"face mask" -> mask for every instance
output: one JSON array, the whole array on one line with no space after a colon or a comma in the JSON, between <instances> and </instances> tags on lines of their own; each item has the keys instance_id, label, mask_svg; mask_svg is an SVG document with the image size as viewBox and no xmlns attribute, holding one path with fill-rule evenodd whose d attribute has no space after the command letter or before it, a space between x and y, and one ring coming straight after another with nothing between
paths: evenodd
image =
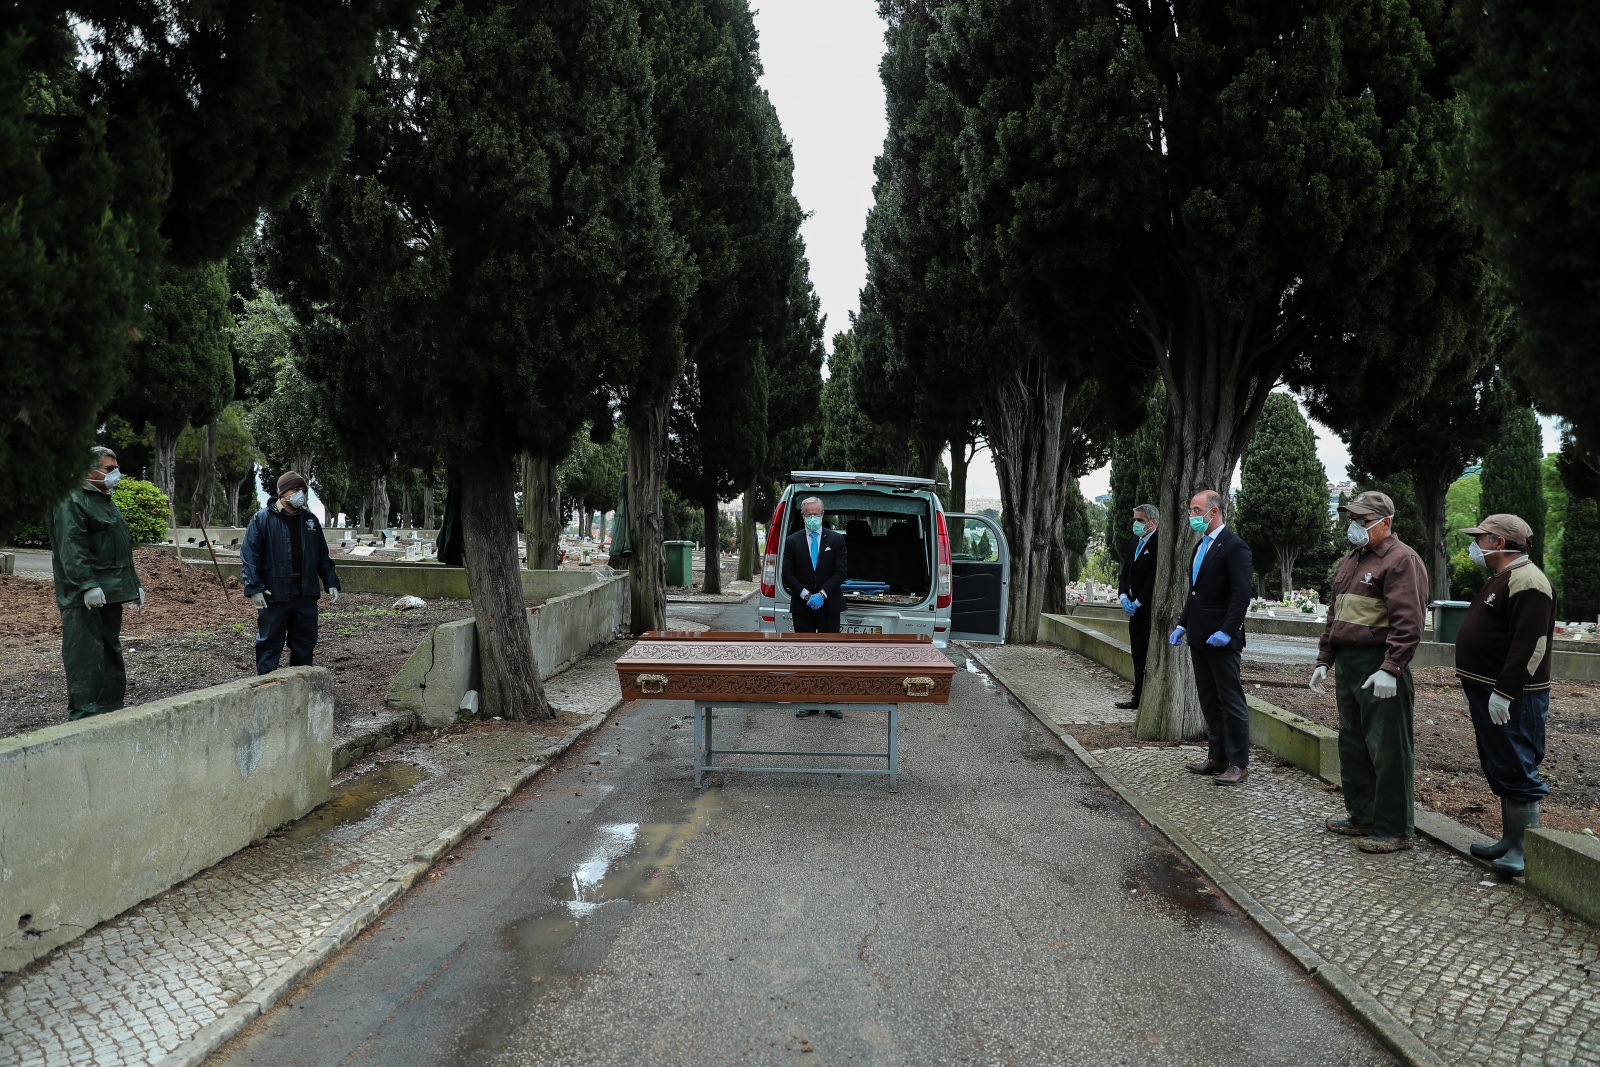
<instances>
[{"instance_id":1,"label":"face mask","mask_svg":"<svg viewBox=\"0 0 1600 1067\"><path fill-rule=\"evenodd\" d=\"M1468 544L1468 553L1473 563L1485 568L1488 567L1485 550L1475 541Z\"/></svg>"},{"instance_id":2,"label":"face mask","mask_svg":"<svg viewBox=\"0 0 1600 1067\"><path fill-rule=\"evenodd\" d=\"M307 494L303 491L295 491L290 496L289 501L292 506L297 509L303 508L306 504L307 498Z\"/></svg>"},{"instance_id":3,"label":"face mask","mask_svg":"<svg viewBox=\"0 0 1600 1067\"><path fill-rule=\"evenodd\" d=\"M1206 533L1208 522L1204 517L1198 516L1189 516L1189 524L1192 530L1197 533Z\"/></svg>"},{"instance_id":4,"label":"face mask","mask_svg":"<svg viewBox=\"0 0 1600 1067\"><path fill-rule=\"evenodd\" d=\"M122 477L121 473L119 469L112 469L103 473L103 483L106 491L109 492L113 490L120 481Z\"/></svg>"},{"instance_id":5,"label":"face mask","mask_svg":"<svg viewBox=\"0 0 1600 1067\"><path fill-rule=\"evenodd\" d=\"M1367 529L1355 520L1351 520L1347 527L1347 538L1352 545L1359 548L1367 545L1371 539Z\"/></svg>"},{"instance_id":6,"label":"face mask","mask_svg":"<svg viewBox=\"0 0 1600 1067\"><path fill-rule=\"evenodd\" d=\"M1141 521L1134 521L1132 524L1132 531L1135 536L1142 537L1144 536L1146 529L1145 523Z\"/></svg>"},{"instance_id":7,"label":"face mask","mask_svg":"<svg viewBox=\"0 0 1600 1067\"><path fill-rule=\"evenodd\" d=\"M822 517L817 515L809 515L804 517L804 524L807 531L814 534L819 532L822 526Z\"/></svg>"}]
</instances>

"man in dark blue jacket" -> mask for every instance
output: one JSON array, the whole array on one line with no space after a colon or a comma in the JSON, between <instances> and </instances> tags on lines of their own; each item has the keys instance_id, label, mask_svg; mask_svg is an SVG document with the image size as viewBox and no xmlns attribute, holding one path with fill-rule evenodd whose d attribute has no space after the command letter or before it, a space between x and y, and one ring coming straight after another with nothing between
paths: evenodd
<instances>
[{"instance_id":1,"label":"man in dark blue jacket","mask_svg":"<svg viewBox=\"0 0 1600 1067\"><path fill-rule=\"evenodd\" d=\"M1133 509L1132 526L1134 537L1126 551L1118 582L1121 606L1129 618L1129 633L1134 672L1132 693L1129 700L1113 704L1118 709L1137 709L1141 699L1149 646L1151 619L1153 609L1159 511L1154 504L1143 504Z\"/></svg>"},{"instance_id":2,"label":"man in dark blue jacket","mask_svg":"<svg viewBox=\"0 0 1600 1067\"><path fill-rule=\"evenodd\" d=\"M1178 645L1188 632L1194 635L1189 641L1197 691L1208 729L1208 760L1186 765L1192 773L1213 775L1218 785L1240 785L1248 777L1249 715L1239 673L1245 640L1243 627L1251 596L1252 553L1245 542L1225 526L1221 494L1207 489L1192 497L1189 516L1190 528L1203 535L1190 558L1191 590L1168 643Z\"/></svg>"},{"instance_id":3,"label":"man in dark blue jacket","mask_svg":"<svg viewBox=\"0 0 1600 1067\"><path fill-rule=\"evenodd\" d=\"M311 666L317 637L317 602L322 586L327 589L334 604L339 598L340 586L319 521L306 507L308 487L305 478L290 470L277 479L277 497L251 518L241 549L242 577L245 591L259 611L256 644L258 675L277 670L286 638L289 646L291 666Z\"/></svg>"}]
</instances>

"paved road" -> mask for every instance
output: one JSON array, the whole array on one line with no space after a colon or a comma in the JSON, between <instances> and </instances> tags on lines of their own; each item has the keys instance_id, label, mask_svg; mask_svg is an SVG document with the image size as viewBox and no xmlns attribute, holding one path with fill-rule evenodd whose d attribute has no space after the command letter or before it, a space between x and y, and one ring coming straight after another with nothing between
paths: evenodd
<instances>
[{"instance_id":1,"label":"paved road","mask_svg":"<svg viewBox=\"0 0 1600 1067\"><path fill-rule=\"evenodd\" d=\"M901 793L888 795L884 779L823 776L732 776L697 793L690 773L688 704L635 703L553 774L511 802L456 859L213 1061L235 1067L352 1064L920 1064L1376 1064L1394 1061L984 674L961 670L950 706L909 711L903 726ZM733 715L722 732L748 747L797 747L823 733L865 746L877 739L880 717L811 718ZM751 626L752 606L703 613L721 629Z\"/></svg>"}]
</instances>

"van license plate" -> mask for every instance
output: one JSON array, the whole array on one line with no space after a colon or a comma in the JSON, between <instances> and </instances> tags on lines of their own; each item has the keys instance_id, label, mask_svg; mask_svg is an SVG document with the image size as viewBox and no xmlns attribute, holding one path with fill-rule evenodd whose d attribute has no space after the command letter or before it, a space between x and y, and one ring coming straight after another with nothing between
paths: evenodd
<instances>
[{"instance_id":1,"label":"van license plate","mask_svg":"<svg viewBox=\"0 0 1600 1067\"><path fill-rule=\"evenodd\" d=\"M881 635L883 631L881 626L851 625L841 625L841 633L868 634L877 634Z\"/></svg>"}]
</instances>

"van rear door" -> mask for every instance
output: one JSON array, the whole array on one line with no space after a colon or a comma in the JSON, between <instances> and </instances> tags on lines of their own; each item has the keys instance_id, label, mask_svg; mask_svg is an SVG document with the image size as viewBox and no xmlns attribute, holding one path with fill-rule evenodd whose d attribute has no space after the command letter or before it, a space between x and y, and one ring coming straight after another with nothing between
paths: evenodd
<instances>
[{"instance_id":1,"label":"van rear door","mask_svg":"<svg viewBox=\"0 0 1600 1067\"><path fill-rule=\"evenodd\" d=\"M1004 643L1009 588L1009 554L1006 539L998 524L984 515L946 513L945 517L952 548L952 593L949 639L978 643Z\"/></svg>"}]
</instances>

